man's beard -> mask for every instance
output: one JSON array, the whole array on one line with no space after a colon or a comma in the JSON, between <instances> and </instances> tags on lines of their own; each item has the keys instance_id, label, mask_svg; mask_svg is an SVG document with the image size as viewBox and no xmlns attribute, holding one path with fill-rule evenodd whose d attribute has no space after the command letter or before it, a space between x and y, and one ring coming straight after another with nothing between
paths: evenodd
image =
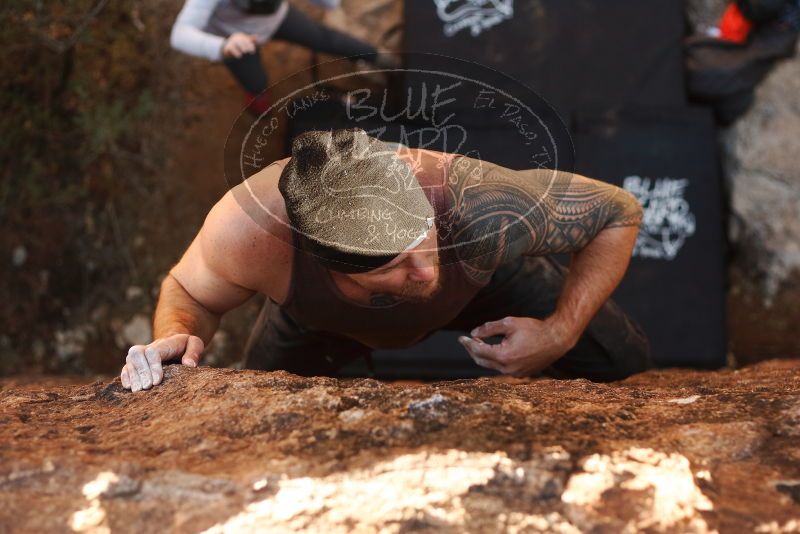
<instances>
[{"instance_id":1,"label":"man's beard","mask_svg":"<svg viewBox=\"0 0 800 534\"><path fill-rule=\"evenodd\" d=\"M441 290L441 281L438 271L435 280L428 282L420 282L408 281L403 284L398 295L404 300L411 302L421 303L431 300L433 296Z\"/></svg>"}]
</instances>

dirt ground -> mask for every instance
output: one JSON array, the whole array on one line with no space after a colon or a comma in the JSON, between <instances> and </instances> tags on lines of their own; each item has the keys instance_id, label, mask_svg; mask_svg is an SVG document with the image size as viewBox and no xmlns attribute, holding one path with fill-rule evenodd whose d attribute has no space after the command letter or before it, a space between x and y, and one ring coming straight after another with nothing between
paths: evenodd
<instances>
[{"instance_id":1,"label":"dirt ground","mask_svg":"<svg viewBox=\"0 0 800 534\"><path fill-rule=\"evenodd\" d=\"M771 303L765 303L762 292L754 281L748 278L735 264L729 269L730 285L727 297L727 320L730 352L734 365L741 367L755 362L772 358L798 357L800 353L800 337L797 332L800 321L800 306L797 301L800 297L800 273L787 281Z\"/></svg>"},{"instance_id":2,"label":"dirt ground","mask_svg":"<svg viewBox=\"0 0 800 534\"><path fill-rule=\"evenodd\" d=\"M736 371L703 372L676 369L647 372L616 383L598 384L583 380L480 379L421 384L297 377L288 373L168 366L163 383L152 390L134 393L123 389L117 378L82 385L5 383L0 393L0 532L280 531L337 532L751 532L795 532L800 525L800 360L775 360Z\"/></svg>"}]
</instances>

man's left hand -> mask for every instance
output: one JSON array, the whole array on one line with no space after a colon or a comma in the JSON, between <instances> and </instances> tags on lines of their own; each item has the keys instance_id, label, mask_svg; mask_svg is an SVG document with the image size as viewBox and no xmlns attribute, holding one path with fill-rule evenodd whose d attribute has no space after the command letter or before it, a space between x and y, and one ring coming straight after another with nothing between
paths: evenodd
<instances>
[{"instance_id":1,"label":"man's left hand","mask_svg":"<svg viewBox=\"0 0 800 534\"><path fill-rule=\"evenodd\" d=\"M472 330L471 337L461 336L458 339L478 365L518 377L527 376L537 373L551 364L573 347L576 341L561 324L553 321L519 317L507 317L500 320L488 322ZM482 338L501 334L504 338L500 343L494 344L485 343Z\"/></svg>"}]
</instances>

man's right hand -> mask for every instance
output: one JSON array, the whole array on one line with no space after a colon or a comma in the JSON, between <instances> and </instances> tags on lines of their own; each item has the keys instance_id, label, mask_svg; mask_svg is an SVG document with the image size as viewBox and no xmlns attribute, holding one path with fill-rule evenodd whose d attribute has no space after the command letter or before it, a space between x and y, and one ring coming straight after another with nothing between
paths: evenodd
<instances>
[{"instance_id":1,"label":"man's right hand","mask_svg":"<svg viewBox=\"0 0 800 534\"><path fill-rule=\"evenodd\" d=\"M222 52L224 57L231 57L240 58L244 54L254 53L256 50L256 36L249 34L238 32L232 34L225 40Z\"/></svg>"},{"instance_id":2,"label":"man's right hand","mask_svg":"<svg viewBox=\"0 0 800 534\"><path fill-rule=\"evenodd\" d=\"M204 342L200 337L184 334L177 334L167 337L158 339L148 345L136 345L131 347L126 358L126 364L123 368L120 376L123 387L134 392L151 387L160 383L163 377L162 361L181 357L181 364L193 367L197 366L204 348Z\"/></svg>"}]
</instances>

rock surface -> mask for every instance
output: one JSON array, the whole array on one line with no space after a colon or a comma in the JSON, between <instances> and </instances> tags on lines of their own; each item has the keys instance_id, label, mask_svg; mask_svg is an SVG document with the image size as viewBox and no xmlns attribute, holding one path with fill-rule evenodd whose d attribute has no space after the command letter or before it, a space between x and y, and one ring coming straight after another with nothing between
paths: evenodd
<instances>
[{"instance_id":1,"label":"rock surface","mask_svg":"<svg viewBox=\"0 0 800 534\"><path fill-rule=\"evenodd\" d=\"M485 379L421 384L297 377L288 373L167 366L163 384L136 394L123 389L118 379L83 385L14 384L0 391L0 532L289 531L336 532L637 532L796 532L800 525L800 360L777 360L734 371L701 372L676 369L651 371L610 385L584 381Z\"/></svg>"},{"instance_id":2,"label":"rock surface","mask_svg":"<svg viewBox=\"0 0 800 534\"><path fill-rule=\"evenodd\" d=\"M800 273L800 175L795 156L800 150L800 57L778 62L756 91L756 99L752 108L723 133L725 171L731 188L731 239L740 246L740 259L750 271L759 274L767 299L773 299L784 282L788 281L793 274Z\"/></svg>"},{"instance_id":3,"label":"rock surface","mask_svg":"<svg viewBox=\"0 0 800 534\"><path fill-rule=\"evenodd\" d=\"M755 103L750 110L722 133L723 167L730 191L731 237L735 250L731 290L729 294L729 319L733 350L739 362L752 361L755 354L798 354L800 342L794 333L800 321L800 306L796 305L800 297L800 174L795 155L800 152L800 53L793 58L778 62L756 91ZM761 325L757 330L750 327L753 323Z\"/></svg>"}]
</instances>

